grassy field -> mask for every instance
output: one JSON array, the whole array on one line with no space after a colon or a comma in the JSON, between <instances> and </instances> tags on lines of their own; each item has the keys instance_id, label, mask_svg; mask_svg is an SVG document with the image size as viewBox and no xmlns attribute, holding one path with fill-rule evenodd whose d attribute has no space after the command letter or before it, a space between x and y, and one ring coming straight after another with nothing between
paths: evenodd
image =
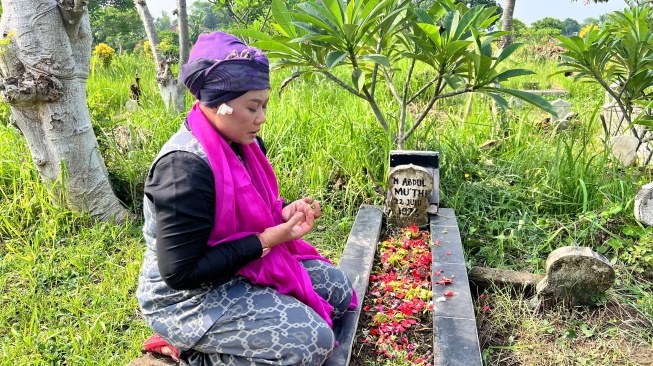
<instances>
[{"instance_id":1,"label":"grassy field","mask_svg":"<svg viewBox=\"0 0 653 366\"><path fill-rule=\"evenodd\" d=\"M478 265L542 273L547 255L555 248L567 245L587 245L611 258L617 271L617 284L600 300L598 310L578 309L533 315L525 298L496 291L477 303L484 357L488 365L612 365L649 364L653 358L653 297L652 293L653 245L650 229L640 227L633 218L633 198L642 185L652 181L650 169L624 168L611 159L603 144L598 114L605 94L594 85L573 83L562 76L547 79L556 65L531 61L522 65L538 72L538 76L521 81L539 81L542 87L556 86L567 90L572 109L580 114L569 130L557 132L540 124L546 115L529 107L510 112L505 127L498 129L499 119L490 112L490 101L475 95L470 116L466 116L467 97L440 102L427 121L406 144L406 148L439 151L441 155L441 205L456 209L469 266ZM144 249L139 220L119 225L92 222L88 217L54 206L32 163L25 140L10 124L8 107L0 104L0 208L2 212L0 228L0 365L123 365L139 354L140 344L152 333L141 319L134 294ZM279 177L282 196L292 199L308 194L323 202L324 216L308 238L328 257L337 262L360 204L383 204L388 151L395 147L366 104L324 79L298 80L280 95L275 92L286 74L275 71L268 116L262 135L267 144L269 157ZM88 101L97 136L117 193L139 215L144 177L161 144L178 128L183 118L166 111L156 91L153 67L131 56L120 56L106 69L95 68L88 82ZM139 71L143 91L142 106L131 113L124 108L135 71ZM381 104L396 125L397 110L388 94ZM501 140L490 150L478 149L486 140ZM520 88L519 80L507 86Z\"/></svg>"}]
</instances>

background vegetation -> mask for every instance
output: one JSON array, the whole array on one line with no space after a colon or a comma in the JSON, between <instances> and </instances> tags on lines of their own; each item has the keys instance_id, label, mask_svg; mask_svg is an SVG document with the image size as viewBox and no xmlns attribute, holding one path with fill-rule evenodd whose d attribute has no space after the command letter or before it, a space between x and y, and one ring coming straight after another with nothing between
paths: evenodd
<instances>
[{"instance_id":1,"label":"background vegetation","mask_svg":"<svg viewBox=\"0 0 653 366\"><path fill-rule=\"evenodd\" d=\"M511 80L505 87L520 89L524 82L538 82L541 88L559 87L567 90L572 109L580 114L568 130L557 131L542 121L549 116L529 107L508 112L507 125L499 129L500 117L492 114L490 100L475 97L467 114L467 96L438 101L425 122L407 142L405 148L441 152L441 205L456 210L469 266L479 265L543 273L546 256L555 248L567 245L586 245L609 257L617 271L617 285L596 303L629 305L629 315L648 325L653 318L653 242L650 228L641 227L633 218L632 202L639 188L653 179L650 169L621 167L604 146L599 115L605 91L591 84L576 83L562 75L547 77L556 71L552 48L526 47L509 62L538 72L534 77ZM140 317L135 294L144 247L138 219L118 226L94 223L88 217L56 207L34 168L25 141L11 124L7 105L0 105L0 255L0 362L4 365L121 365L138 356L141 344L151 333ZM308 238L326 256L337 262L360 204L384 204L388 151L395 146L364 102L318 76L297 80L280 94L275 93L288 75L282 71L273 74L271 100L263 133L270 159L279 177L282 195L291 199L308 194L323 202L324 216ZM97 136L117 193L135 212L140 213L143 177L157 151L184 119L166 111L156 89L154 66L138 55L116 54L106 67L96 61L88 85L88 102ZM491 296L490 316L479 310L481 321L490 336L484 339L484 356L489 364L509 364L506 355L522 364L637 364L651 359L651 328L611 323L608 315L600 325L582 310L576 315L562 311L539 317L529 312L525 299L498 292ZM141 107L125 108L136 71L141 76ZM388 90L380 90L382 103L391 110L394 102ZM488 139L495 142L489 150L480 148ZM425 76L416 71L414 82ZM582 347L593 340L599 346ZM550 38L537 38L547 45ZM551 344L544 352L540 344Z\"/></svg>"}]
</instances>

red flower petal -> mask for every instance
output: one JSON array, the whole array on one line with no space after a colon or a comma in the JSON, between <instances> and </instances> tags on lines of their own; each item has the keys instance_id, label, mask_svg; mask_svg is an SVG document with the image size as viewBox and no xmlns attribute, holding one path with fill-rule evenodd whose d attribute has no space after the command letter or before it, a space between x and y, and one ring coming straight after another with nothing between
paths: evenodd
<instances>
[{"instance_id":1,"label":"red flower petal","mask_svg":"<svg viewBox=\"0 0 653 366\"><path fill-rule=\"evenodd\" d=\"M444 296L450 297L454 296L454 292L450 291L445 293L444 292Z\"/></svg>"}]
</instances>

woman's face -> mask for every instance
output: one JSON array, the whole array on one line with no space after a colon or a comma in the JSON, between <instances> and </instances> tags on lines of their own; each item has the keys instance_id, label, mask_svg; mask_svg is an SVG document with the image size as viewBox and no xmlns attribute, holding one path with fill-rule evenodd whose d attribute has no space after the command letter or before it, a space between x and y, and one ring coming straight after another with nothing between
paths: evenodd
<instances>
[{"instance_id":1,"label":"woman's face","mask_svg":"<svg viewBox=\"0 0 653 366\"><path fill-rule=\"evenodd\" d=\"M262 124L266 121L266 111L269 98L269 89L263 90L252 90L247 92L241 96L226 103L233 110L231 114L217 114L218 107L214 108L209 108L200 104L200 108L216 130L230 144L233 142L246 145L252 143L259 132Z\"/></svg>"}]
</instances>

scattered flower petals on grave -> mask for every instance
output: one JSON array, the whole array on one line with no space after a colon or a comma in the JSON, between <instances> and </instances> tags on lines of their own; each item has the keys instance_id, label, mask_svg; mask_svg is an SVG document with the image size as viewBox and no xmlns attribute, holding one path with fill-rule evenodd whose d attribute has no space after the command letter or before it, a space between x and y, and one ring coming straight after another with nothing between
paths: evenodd
<instances>
[{"instance_id":1,"label":"scattered flower petals on grave","mask_svg":"<svg viewBox=\"0 0 653 366\"><path fill-rule=\"evenodd\" d=\"M432 357L424 355L424 345L414 343L407 332L411 328L419 329L432 325L423 322L426 314L433 311L433 294L431 290L431 272L432 256L429 243L431 243L429 232L420 231L416 224L401 230L397 238L391 238L380 243L379 248L379 264L376 264L370 276L369 290L365 300L373 303L373 305L366 305L362 308L371 318L360 339L360 343L373 345L378 358L377 362L403 359L414 366L432 366Z\"/></svg>"},{"instance_id":2,"label":"scattered flower petals on grave","mask_svg":"<svg viewBox=\"0 0 653 366\"><path fill-rule=\"evenodd\" d=\"M450 278L444 277L444 276L439 280L435 282L435 283L439 285L445 285L452 284L453 282L453 276Z\"/></svg>"},{"instance_id":3,"label":"scattered flower petals on grave","mask_svg":"<svg viewBox=\"0 0 653 366\"><path fill-rule=\"evenodd\" d=\"M445 295L443 296L450 297L454 296L454 292L453 291L450 291L443 294Z\"/></svg>"}]
</instances>

